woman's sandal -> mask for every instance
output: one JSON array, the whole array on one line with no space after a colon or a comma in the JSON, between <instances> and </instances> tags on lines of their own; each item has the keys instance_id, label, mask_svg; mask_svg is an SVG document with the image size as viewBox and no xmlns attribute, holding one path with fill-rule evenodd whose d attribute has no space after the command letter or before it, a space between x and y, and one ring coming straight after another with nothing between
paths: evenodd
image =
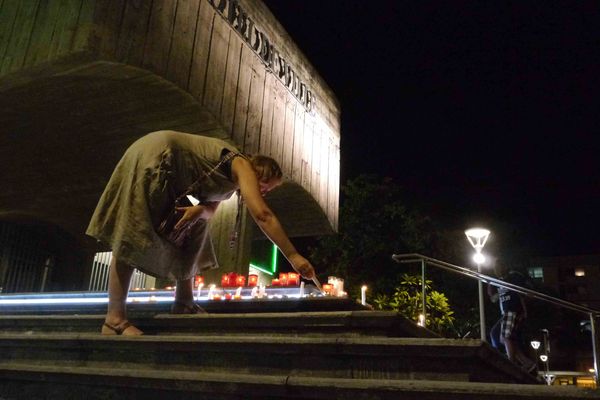
<instances>
[{"instance_id":1,"label":"woman's sandal","mask_svg":"<svg viewBox=\"0 0 600 400\"><path fill-rule=\"evenodd\" d=\"M180 301L175 300L171 308L171 314L208 314L204 309L194 302L189 303L185 303Z\"/></svg>"},{"instance_id":2,"label":"woman's sandal","mask_svg":"<svg viewBox=\"0 0 600 400\"><path fill-rule=\"evenodd\" d=\"M143 333L132 335L128 335L124 334L127 329L132 328L137 329L129 321L125 321L117 325L111 325L105 322L102 326L101 333L103 335L115 335L132 336L136 336L143 335Z\"/></svg>"}]
</instances>

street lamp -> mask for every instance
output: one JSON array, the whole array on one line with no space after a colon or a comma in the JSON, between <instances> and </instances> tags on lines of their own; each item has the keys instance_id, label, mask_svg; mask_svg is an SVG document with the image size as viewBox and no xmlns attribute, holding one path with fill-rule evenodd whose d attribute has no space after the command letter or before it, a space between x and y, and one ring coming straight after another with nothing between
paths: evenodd
<instances>
[{"instance_id":1,"label":"street lamp","mask_svg":"<svg viewBox=\"0 0 600 400\"><path fill-rule=\"evenodd\" d=\"M485 257L481 252L490 234L489 230L481 228L472 228L465 231L465 233L469 242L475 250L475 254L473 259L477 266L478 273L481 273L481 266L485 261ZM485 313L483 291L483 284L481 280L478 280L479 301L480 321L481 340L486 342Z\"/></svg>"}]
</instances>

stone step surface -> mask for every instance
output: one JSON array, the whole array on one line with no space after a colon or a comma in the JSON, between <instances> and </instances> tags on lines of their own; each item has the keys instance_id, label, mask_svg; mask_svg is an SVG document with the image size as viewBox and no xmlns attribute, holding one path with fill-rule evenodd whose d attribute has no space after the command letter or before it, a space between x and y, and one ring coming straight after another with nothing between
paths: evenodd
<instances>
[{"instance_id":1,"label":"stone step surface","mask_svg":"<svg viewBox=\"0 0 600 400\"><path fill-rule=\"evenodd\" d=\"M22 363L48 366L112 368L122 370L164 370L215 372L226 374L280 374L312 377L390 379L422 379L446 381L524 383L536 383L535 379L506 359L486 344L476 340L461 340L433 338L337 337L326 336L318 337L291 335L268 336L234 335L148 335L139 337L103 336L96 333L1 333L0 338L0 365Z\"/></svg>"},{"instance_id":2,"label":"stone step surface","mask_svg":"<svg viewBox=\"0 0 600 400\"><path fill-rule=\"evenodd\" d=\"M288 399L305 400L331 399L398 400L569 400L600 399L600 394L595 390L572 387L491 383L456 382L420 380L357 379L255 374L227 374L194 371L192 367L187 371L122 369L61 366L48 366L27 364L0 365L0 397L4 400L39 399L86 400L125 399L236 400L271 400Z\"/></svg>"},{"instance_id":3,"label":"stone step surface","mask_svg":"<svg viewBox=\"0 0 600 400\"><path fill-rule=\"evenodd\" d=\"M247 313L217 313L186 315L131 313L131 321L148 335L178 335L182 334L209 335L225 334L230 335L294 335L374 336L395 337L439 337L432 332L417 325L394 312L364 311L332 311L326 312ZM22 315L0 315L0 332L27 333L46 332L98 333L104 320L104 314L60 315Z\"/></svg>"}]
</instances>

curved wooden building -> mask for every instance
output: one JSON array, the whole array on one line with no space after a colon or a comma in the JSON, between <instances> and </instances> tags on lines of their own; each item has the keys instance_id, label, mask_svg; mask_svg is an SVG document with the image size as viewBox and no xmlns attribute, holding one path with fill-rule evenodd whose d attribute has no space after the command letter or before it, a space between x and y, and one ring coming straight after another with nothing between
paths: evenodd
<instances>
[{"instance_id":1,"label":"curved wooden building","mask_svg":"<svg viewBox=\"0 0 600 400\"><path fill-rule=\"evenodd\" d=\"M77 289L85 284L92 255L101 248L83 233L101 192L122 152L139 137L154 130L171 129L225 138L250 153L258 152L272 156L282 164L287 182L268 199L291 236L319 235L337 229L340 150L340 109L334 95L261 0L0 0L0 164L3 171L0 177L0 284L18 263L14 263L17 235L31 254L37 249L45 255L32 263L52 266L52 289ZM237 249L229 250L228 241L235 208L233 200L221 208L213 223L221 263L227 270L241 270L248 265L250 241L258 235L247 217Z\"/></svg>"}]
</instances>

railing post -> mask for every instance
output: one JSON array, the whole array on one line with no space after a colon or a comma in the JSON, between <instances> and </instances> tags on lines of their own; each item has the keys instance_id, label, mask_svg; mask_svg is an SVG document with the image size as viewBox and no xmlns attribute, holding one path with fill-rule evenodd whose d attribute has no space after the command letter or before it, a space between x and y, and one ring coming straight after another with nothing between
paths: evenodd
<instances>
[{"instance_id":1,"label":"railing post","mask_svg":"<svg viewBox=\"0 0 600 400\"><path fill-rule=\"evenodd\" d=\"M424 259L421 259L422 275L422 307L423 323L423 327L426 327L426 320L427 316L426 309L426 292L425 275L425 271L426 263Z\"/></svg>"},{"instance_id":2,"label":"railing post","mask_svg":"<svg viewBox=\"0 0 600 400\"><path fill-rule=\"evenodd\" d=\"M599 365L598 352L600 345L598 334L598 328L596 324L597 320L596 321L597 316L593 313L589 313L590 321L592 340L593 357L594 365L594 379L597 389L600 389L599 384Z\"/></svg>"},{"instance_id":3,"label":"railing post","mask_svg":"<svg viewBox=\"0 0 600 400\"><path fill-rule=\"evenodd\" d=\"M478 276L478 291L479 303L480 325L480 336L482 342L487 342L486 330L485 315L485 308L483 287L483 283ZM478 269L478 273L481 274L481 265L477 264Z\"/></svg>"}]
</instances>

